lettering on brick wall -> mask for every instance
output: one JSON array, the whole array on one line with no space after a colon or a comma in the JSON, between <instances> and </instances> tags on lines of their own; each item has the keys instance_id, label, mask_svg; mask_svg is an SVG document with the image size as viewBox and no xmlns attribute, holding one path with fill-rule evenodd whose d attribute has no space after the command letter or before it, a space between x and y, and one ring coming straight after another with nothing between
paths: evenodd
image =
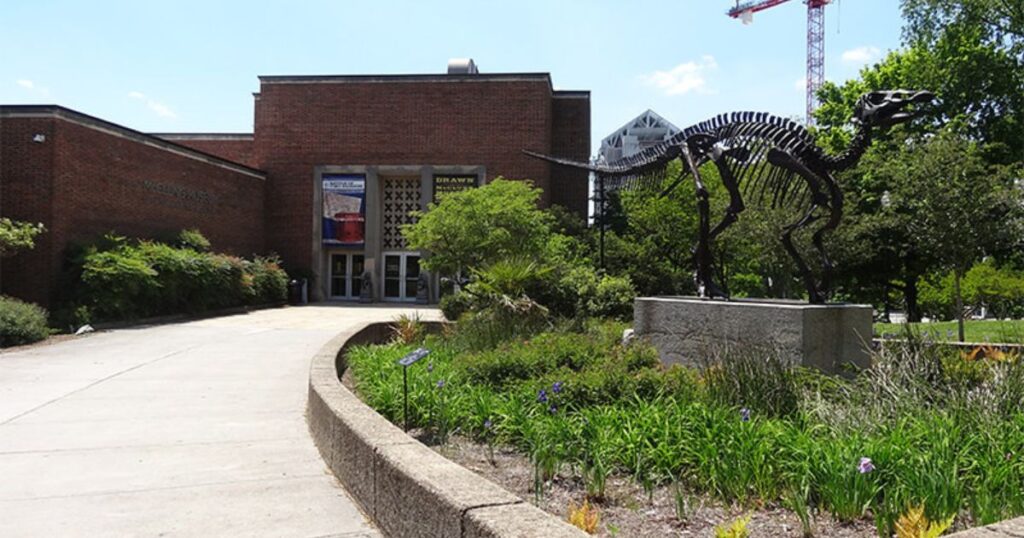
<instances>
[{"instance_id":1,"label":"lettering on brick wall","mask_svg":"<svg viewBox=\"0 0 1024 538\"><path fill-rule=\"evenodd\" d=\"M195 209L204 209L217 204L218 200L217 196L207 191L192 189L173 184L158 182L145 179L142 183L143 188L149 191L164 195L167 197L162 197L156 202L166 205Z\"/></svg>"},{"instance_id":2,"label":"lettering on brick wall","mask_svg":"<svg viewBox=\"0 0 1024 538\"><path fill-rule=\"evenodd\" d=\"M438 202L439 195L447 193L457 192L476 187L478 179L476 175L442 175L438 174L433 176L433 190L434 194L433 199L434 203Z\"/></svg>"}]
</instances>

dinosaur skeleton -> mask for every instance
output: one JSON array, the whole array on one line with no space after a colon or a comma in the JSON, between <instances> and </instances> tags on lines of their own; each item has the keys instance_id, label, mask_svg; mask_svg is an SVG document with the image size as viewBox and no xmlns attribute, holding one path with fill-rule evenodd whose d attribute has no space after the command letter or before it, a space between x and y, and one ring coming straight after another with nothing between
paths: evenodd
<instances>
[{"instance_id":1,"label":"dinosaur skeleton","mask_svg":"<svg viewBox=\"0 0 1024 538\"><path fill-rule=\"evenodd\" d=\"M853 118L857 131L848 148L840 155L827 155L804 127L790 120L766 113L738 112L723 114L685 129L671 138L630 157L608 164L592 165L524 150L527 154L554 163L593 171L604 183L605 190L651 188L662 184L669 164L678 158L682 163L682 172L662 193L662 197L674 189L689 175L695 182L699 216L698 243L693 249L698 290L702 298L729 297L713 280L711 242L738 219L745 207L744 198L752 202L796 209L799 218L784 228L780 240L795 264L804 282L811 303L823 304L829 294L832 265L823 243L824 235L837 227L842 215L843 195L833 173L853 167L870 144L872 130L906 122L922 114L919 108L908 110L908 106L928 103L935 97L931 92L897 90L866 93L857 103ZM710 218L709 195L698 169L707 162L713 162L730 197L730 202L722 219L712 228ZM817 280L792 241L793 233L820 221L824 222L812 233L812 245L821 257L821 280Z\"/></svg>"}]
</instances>

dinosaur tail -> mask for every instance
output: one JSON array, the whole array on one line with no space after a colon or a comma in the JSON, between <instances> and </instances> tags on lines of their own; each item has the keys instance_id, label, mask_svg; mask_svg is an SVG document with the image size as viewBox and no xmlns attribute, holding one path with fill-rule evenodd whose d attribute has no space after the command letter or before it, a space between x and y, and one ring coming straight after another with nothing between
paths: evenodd
<instances>
[{"instance_id":1,"label":"dinosaur tail","mask_svg":"<svg viewBox=\"0 0 1024 538\"><path fill-rule=\"evenodd\" d=\"M528 150L523 150L524 153L532 157L563 166L590 171L596 174L600 178L607 180L606 187L609 190L647 188L658 186L665 178L666 174L667 162L663 159L615 164L610 165L598 164L593 164L555 157Z\"/></svg>"},{"instance_id":2,"label":"dinosaur tail","mask_svg":"<svg viewBox=\"0 0 1024 538\"><path fill-rule=\"evenodd\" d=\"M562 158L555 157L524 149L523 153L532 157L549 162L573 168L587 170L598 174L607 175L615 175L616 170L612 167L602 165L598 165Z\"/></svg>"}]
</instances>

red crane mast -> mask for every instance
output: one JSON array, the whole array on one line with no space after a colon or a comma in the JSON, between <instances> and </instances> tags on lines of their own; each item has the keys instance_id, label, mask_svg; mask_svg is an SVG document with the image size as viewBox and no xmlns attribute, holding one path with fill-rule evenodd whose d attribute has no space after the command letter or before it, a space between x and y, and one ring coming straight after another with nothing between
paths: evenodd
<instances>
[{"instance_id":1,"label":"red crane mast","mask_svg":"<svg viewBox=\"0 0 1024 538\"><path fill-rule=\"evenodd\" d=\"M813 123L813 112L817 105L817 92L824 83L824 9L832 0L803 0L807 7L807 54L806 65L807 69L806 84L806 120L809 125ZM730 17L741 19L746 23L750 21L752 14L789 2L791 0L764 0L750 1L741 3L737 0L736 6L726 12Z\"/></svg>"}]
</instances>

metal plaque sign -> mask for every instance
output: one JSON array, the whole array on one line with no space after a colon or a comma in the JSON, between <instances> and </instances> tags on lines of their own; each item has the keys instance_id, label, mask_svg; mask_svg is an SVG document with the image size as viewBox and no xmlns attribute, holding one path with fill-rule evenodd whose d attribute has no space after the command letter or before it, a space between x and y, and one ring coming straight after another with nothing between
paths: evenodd
<instances>
[{"instance_id":1,"label":"metal plaque sign","mask_svg":"<svg viewBox=\"0 0 1024 538\"><path fill-rule=\"evenodd\" d=\"M406 367L416 362L430 354L430 350L423 348L418 348L397 361L397 364Z\"/></svg>"}]
</instances>

